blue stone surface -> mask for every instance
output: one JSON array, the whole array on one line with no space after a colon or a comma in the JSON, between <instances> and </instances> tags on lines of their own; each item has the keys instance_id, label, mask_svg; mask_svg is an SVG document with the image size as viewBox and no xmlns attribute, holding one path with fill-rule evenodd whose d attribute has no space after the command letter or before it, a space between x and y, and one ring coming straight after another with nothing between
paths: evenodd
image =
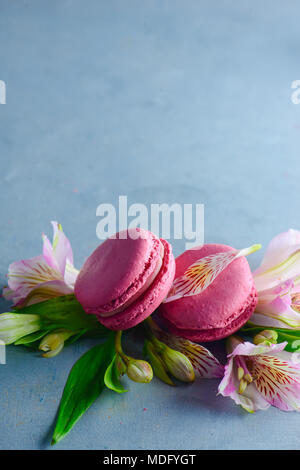
<instances>
[{"instance_id":1,"label":"blue stone surface","mask_svg":"<svg viewBox=\"0 0 300 470\"><path fill-rule=\"evenodd\" d=\"M41 232L51 235L50 220L58 220L71 240L75 256L75 263L78 268L99 242L96 235L96 208L101 202L116 204L119 195L127 195L129 203L140 202L148 205L154 202L203 203L205 207L205 241L226 243L240 248L259 242L265 247L274 235L291 227L299 229L300 107L291 102L291 83L299 77L299 3L295 0L234 1L132 0L54 0L50 2L2 0L0 16L0 79L5 81L7 89L6 105L0 105L1 218L0 243L1 248L0 271L1 285L5 284L8 265L15 260L32 257L41 252ZM239 408L228 398L216 397L218 380L203 380L191 386L169 387L155 379L148 385L128 384L130 392L122 396L106 391L56 448L68 449L299 449L300 415L272 409L251 415ZM35 449L48 448L61 393L70 369L76 359L95 342L84 340L64 349L59 356L48 360L20 347L7 347L7 365L0 365L0 449ZM177 255L184 249L184 240L174 240L174 250ZM260 251L249 258L252 267L257 266L262 256ZM9 303L1 300L0 312L8 311Z\"/></svg>"}]
</instances>

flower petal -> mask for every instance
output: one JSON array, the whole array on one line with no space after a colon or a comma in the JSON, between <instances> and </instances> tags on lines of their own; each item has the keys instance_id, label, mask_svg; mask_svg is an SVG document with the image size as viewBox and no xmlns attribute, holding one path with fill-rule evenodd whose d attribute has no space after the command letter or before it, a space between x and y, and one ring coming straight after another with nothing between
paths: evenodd
<instances>
[{"instance_id":1,"label":"flower petal","mask_svg":"<svg viewBox=\"0 0 300 470\"><path fill-rule=\"evenodd\" d=\"M30 292L32 290L42 283L54 280L64 281L63 280L61 273L48 265L42 255L30 259L14 262L9 266L8 275L8 287L14 294L8 294L8 289L5 290L4 295L9 295L15 302L19 302L25 299Z\"/></svg>"},{"instance_id":2,"label":"flower petal","mask_svg":"<svg viewBox=\"0 0 300 470\"><path fill-rule=\"evenodd\" d=\"M253 412L259 410L263 410L267 409L270 405L259 393L253 384L249 384L243 394L238 393L239 385L238 379L235 374L235 370L234 359L230 358L225 368L224 376L218 387L218 393L226 397L230 397L234 400L236 404L241 405L245 410L249 412Z\"/></svg>"},{"instance_id":3,"label":"flower petal","mask_svg":"<svg viewBox=\"0 0 300 470\"><path fill-rule=\"evenodd\" d=\"M233 250L226 252L221 252L213 255L209 255L198 260L187 268L183 275L175 279L173 286L170 292L170 296L166 298L165 303L169 302L185 296L197 295L206 289L225 268L234 260L242 256L246 256L261 248L261 245L255 245L241 250Z\"/></svg>"},{"instance_id":4,"label":"flower petal","mask_svg":"<svg viewBox=\"0 0 300 470\"><path fill-rule=\"evenodd\" d=\"M30 291L26 298L18 303L18 307L22 307L27 306L44 301L57 297L73 293L73 289L69 286L62 280L55 280L39 284L37 287Z\"/></svg>"},{"instance_id":5,"label":"flower petal","mask_svg":"<svg viewBox=\"0 0 300 470\"><path fill-rule=\"evenodd\" d=\"M14 296L14 291L8 287L6 286L4 287L3 288L2 293L3 297L7 300L13 300Z\"/></svg>"},{"instance_id":6,"label":"flower petal","mask_svg":"<svg viewBox=\"0 0 300 470\"><path fill-rule=\"evenodd\" d=\"M75 282L79 273L79 270L78 270L70 263L68 259L67 258L66 263L64 277L65 283L68 285L73 287L75 284Z\"/></svg>"},{"instance_id":7,"label":"flower petal","mask_svg":"<svg viewBox=\"0 0 300 470\"><path fill-rule=\"evenodd\" d=\"M7 345L11 344L23 337L34 332L39 330L41 327L41 323L40 319L38 315L24 314L8 313L4 313L0 315L0 340L4 342Z\"/></svg>"},{"instance_id":8,"label":"flower petal","mask_svg":"<svg viewBox=\"0 0 300 470\"><path fill-rule=\"evenodd\" d=\"M64 277L65 273L67 261L71 265L73 265L73 254L70 242L64 233L61 226L58 222L52 221L53 231L53 240L52 245L47 236L43 234L42 236L43 240L43 255L48 264L53 268L61 272Z\"/></svg>"},{"instance_id":9,"label":"flower petal","mask_svg":"<svg viewBox=\"0 0 300 470\"><path fill-rule=\"evenodd\" d=\"M257 312L251 316L251 324L266 327L263 329L274 328L294 329L294 327L289 325L285 322L283 322L280 320L274 317L264 315Z\"/></svg>"},{"instance_id":10,"label":"flower petal","mask_svg":"<svg viewBox=\"0 0 300 470\"><path fill-rule=\"evenodd\" d=\"M237 345L229 356L229 357L242 356L257 356L263 354L263 355L268 354L274 354L283 351L288 342L284 342L276 344L269 345L261 344L256 345L252 343L245 341L247 342L241 342ZM228 339L231 340L231 338Z\"/></svg>"},{"instance_id":11,"label":"flower petal","mask_svg":"<svg viewBox=\"0 0 300 470\"><path fill-rule=\"evenodd\" d=\"M300 328L300 313L292 307L292 299L291 295L294 290L294 283L292 280L288 280L279 284L273 288L265 290L260 292L258 298L258 302L254 313L251 318L252 323L281 328Z\"/></svg>"},{"instance_id":12,"label":"flower petal","mask_svg":"<svg viewBox=\"0 0 300 470\"><path fill-rule=\"evenodd\" d=\"M262 355L256 356L254 361L252 362L251 373L253 377L258 390L268 403L284 411L291 411L293 410L300 411L300 364L294 364L286 359L282 359L282 356L276 354L274 355Z\"/></svg>"},{"instance_id":13,"label":"flower petal","mask_svg":"<svg viewBox=\"0 0 300 470\"><path fill-rule=\"evenodd\" d=\"M249 412L254 412L260 410L264 410L269 409L270 405L266 399L260 394L255 385L252 383L247 386L247 387L244 393L242 394L237 393L236 403L241 405L243 408Z\"/></svg>"},{"instance_id":14,"label":"flower petal","mask_svg":"<svg viewBox=\"0 0 300 470\"><path fill-rule=\"evenodd\" d=\"M168 333L160 329L156 323L152 320L151 327L153 333L158 339L166 344L170 347L184 354L191 362L195 371L195 375L200 378L211 378L222 377L224 372L224 368L210 351L204 347L188 340Z\"/></svg>"},{"instance_id":15,"label":"flower petal","mask_svg":"<svg viewBox=\"0 0 300 470\"><path fill-rule=\"evenodd\" d=\"M53 252L61 273L64 274L67 260L73 265L73 255L72 248L70 242L64 233L61 225L54 221L52 221L54 231L53 240L52 247L53 245Z\"/></svg>"},{"instance_id":16,"label":"flower petal","mask_svg":"<svg viewBox=\"0 0 300 470\"><path fill-rule=\"evenodd\" d=\"M224 396L231 396L236 390L236 384L234 379L233 368L233 359L231 356L228 361L228 362L224 368L224 375L222 380L219 385L218 390L218 392L222 394Z\"/></svg>"},{"instance_id":17,"label":"flower petal","mask_svg":"<svg viewBox=\"0 0 300 470\"><path fill-rule=\"evenodd\" d=\"M272 287L285 280L299 276L300 272L300 231L291 229L288 231L280 234L271 240L260 267L253 273L257 290L260 291L270 287Z\"/></svg>"},{"instance_id":18,"label":"flower petal","mask_svg":"<svg viewBox=\"0 0 300 470\"><path fill-rule=\"evenodd\" d=\"M43 233L42 235L43 245L43 254L44 258L49 266L56 270L61 272L53 252L53 248L51 243L47 236Z\"/></svg>"}]
</instances>

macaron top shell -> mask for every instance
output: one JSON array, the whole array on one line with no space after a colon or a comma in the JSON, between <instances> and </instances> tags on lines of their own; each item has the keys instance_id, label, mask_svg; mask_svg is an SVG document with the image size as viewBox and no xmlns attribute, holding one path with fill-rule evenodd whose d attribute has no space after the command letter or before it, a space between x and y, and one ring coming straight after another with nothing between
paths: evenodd
<instances>
[{"instance_id":1,"label":"macaron top shell","mask_svg":"<svg viewBox=\"0 0 300 470\"><path fill-rule=\"evenodd\" d=\"M239 316L243 314L244 309L249 306L250 298L256 295L253 278L251 272L247 259L244 256L235 260L221 272L207 288L199 294L180 298L176 300L163 304L160 308L164 318L179 330L200 331L223 329L227 327L235 321ZM207 244L198 249L189 250L185 252L176 259L176 271L175 278L182 276L187 268L199 259L217 253L233 250L230 246L218 244ZM254 297L254 307L256 302Z\"/></svg>"},{"instance_id":2,"label":"macaron top shell","mask_svg":"<svg viewBox=\"0 0 300 470\"><path fill-rule=\"evenodd\" d=\"M100 313L110 312L123 307L140 292L151 281L162 262L163 246L158 238L152 232L137 228L122 231L102 243L87 260L80 272L75 285L75 295L87 313Z\"/></svg>"}]
</instances>

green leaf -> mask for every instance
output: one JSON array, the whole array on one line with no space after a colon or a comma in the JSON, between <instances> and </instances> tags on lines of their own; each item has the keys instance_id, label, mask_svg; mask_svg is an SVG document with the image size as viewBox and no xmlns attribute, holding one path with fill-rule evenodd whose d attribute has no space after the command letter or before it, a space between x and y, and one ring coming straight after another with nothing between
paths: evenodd
<instances>
[{"instance_id":1,"label":"green leaf","mask_svg":"<svg viewBox=\"0 0 300 470\"><path fill-rule=\"evenodd\" d=\"M86 334L87 330L85 329L83 330L82 330L76 334L72 336L64 342L64 346L68 346L72 344L82 337L82 336Z\"/></svg>"},{"instance_id":2,"label":"green leaf","mask_svg":"<svg viewBox=\"0 0 300 470\"><path fill-rule=\"evenodd\" d=\"M39 315L44 327L50 329L63 328L75 330L85 329L89 330L94 329L100 330L108 334L109 330L100 324L95 316L86 314L82 307L73 294L69 294L67 295L61 296L21 308L16 308L14 312L21 314L30 314Z\"/></svg>"},{"instance_id":3,"label":"green leaf","mask_svg":"<svg viewBox=\"0 0 300 470\"><path fill-rule=\"evenodd\" d=\"M48 333L48 331L46 330L40 330L40 331L27 335L21 338L14 343L14 345L28 345L40 339Z\"/></svg>"},{"instance_id":4,"label":"green leaf","mask_svg":"<svg viewBox=\"0 0 300 470\"><path fill-rule=\"evenodd\" d=\"M72 428L79 419L98 397L104 389L104 376L107 369L113 359L115 354L114 337L114 333L110 333L109 339L106 342L94 347L84 354L75 364L71 370L64 389L60 404L58 416L52 440L52 444L59 442Z\"/></svg>"},{"instance_id":5,"label":"green leaf","mask_svg":"<svg viewBox=\"0 0 300 470\"><path fill-rule=\"evenodd\" d=\"M300 336L298 333L294 334L292 330L290 333L286 332L278 331L278 338L277 342L280 343L285 341L289 342L288 343L284 349L290 352L298 352L300 349Z\"/></svg>"},{"instance_id":6,"label":"green leaf","mask_svg":"<svg viewBox=\"0 0 300 470\"><path fill-rule=\"evenodd\" d=\"M273 330L277 332L278 336L277 343L286 342L288 343L284 349L290 352L298 352L300 349L300 329L293 329L277 328L265 326L261 326L248 322L240 331L246 335L254 336L260 332L264 330Z\"/></svg>"},{"instance_id":7,"label":"green leaf","mask_svg":"<svg viewBox=\"0 0 300 470\"><path fill-rule=\"evenodd\" d=\"M123 393L129 391L125 389L120 381L120 375L116 365L116 361L117 355L115 354L113 359L107 368L104 378L104 382L107 388L108 388L118 393Z\"/></svg>"}]
</instances>

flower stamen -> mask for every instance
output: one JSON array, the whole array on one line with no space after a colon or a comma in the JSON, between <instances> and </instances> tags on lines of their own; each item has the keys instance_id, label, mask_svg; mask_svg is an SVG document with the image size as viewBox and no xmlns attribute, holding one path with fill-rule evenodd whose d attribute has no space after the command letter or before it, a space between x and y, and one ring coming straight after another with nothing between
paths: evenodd
<instances>
[{"instance_id":1,"label":"flower stamen","mask_svg":"<svg viewBox=\"0 0 300 470\"><path fill-rule=\"evenodd\" d=\"M239 394L243 394L247 387L253 380L252 376L249 371L245 361L242 356L241 356L236 359L237 365L237 375L239 382Z\"/></svg>"},{"instance_id":2,"label":"flower stamen","mask_svg":"<svg viewBox=\"0 0 300 470\"><path fill-rule=\"evenodd\" d=\"M238 380L240 381L243 377L245 373L243 367L239 366L238 369Z\"/></svg>"},{"instance_id":3,"label":"flower stamen","mask_svg":"<svg viewBox=\"0 0 300 470\"><path fill-rule=\"evenodd\" d=\"M246 375L245 373L244 380L245 380L249 383L251 383L253 380L252 376L248 373Z\"/></svg>"},{"instance_id":4,"label":"flower stamen","mask_svg":"<svg viewBox=\"0 0 300 470\"><path fill-rule=\"evenodd\" d=\"M248 382L246 380L242 379L240 382L239 387L239 393L242 394L243 394L246 389L248 385Z\"/></svg>"}]
</instances>

